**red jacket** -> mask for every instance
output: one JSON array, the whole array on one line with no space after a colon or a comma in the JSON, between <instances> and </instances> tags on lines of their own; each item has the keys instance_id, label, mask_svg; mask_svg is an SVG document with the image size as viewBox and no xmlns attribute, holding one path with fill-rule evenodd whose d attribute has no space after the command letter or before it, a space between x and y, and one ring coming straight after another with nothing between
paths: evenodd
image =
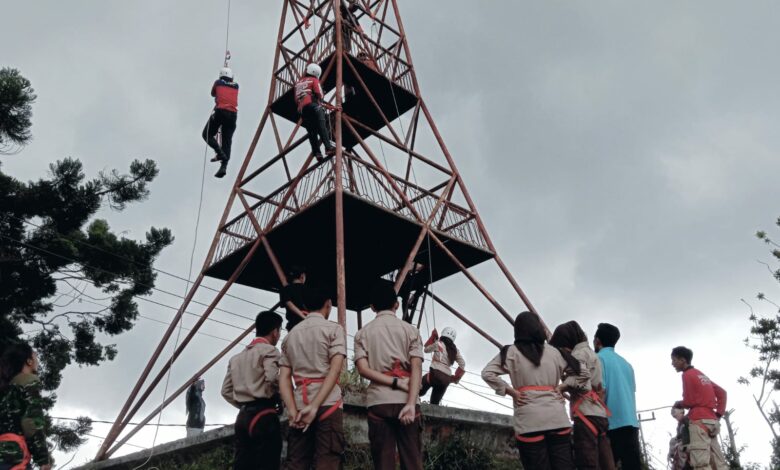
<instances>
[{"instance_id":1,"label":"red jacket","mask_svg":"<svg viewBox=\"0 0 780 470\"><path fill-rule=\"evenodd\" d=\"M702 372L691 366L683 372L682 376L683 386L683 395L682 406L690 410L688 416L691 421L706 419L715 419L724 414L726 409L727 395L726 391L712 381Z\"/></svg>"},{"instance_id":2,"label":"red jacket","mask_svg":"<svg viewBox=\"0 0 780 470\"><path fill-rule=\"evenodd\" d=\"M324 98L319 79L311 76L303 76L295 85L295 98L297 105L298 112L300 113L305 106L314 103L318 103Z\"/></svg>"},{"instance_id":3,"label":"red jacket","mask_svg":"<svg viewBox=\"0 0 780 470\"><path fill-rule=\"evenodd\" d=\"M211 96L215 97L216 104L215 109L221 109L233 112L237 112L237 108L239 85L235 82L230 82L220 79L219 79L212 85Z\"/></svg>"}]
</instances>

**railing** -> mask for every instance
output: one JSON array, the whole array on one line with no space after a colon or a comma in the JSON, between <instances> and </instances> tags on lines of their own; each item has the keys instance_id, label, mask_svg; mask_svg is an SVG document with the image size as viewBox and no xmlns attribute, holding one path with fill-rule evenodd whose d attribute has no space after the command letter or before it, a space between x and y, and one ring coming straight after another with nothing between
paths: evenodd
<instances>
[{"instance_id":1,"label":"railing","mask_svg":"<svg viewBox=\"0 0 780 470\"><path fill-rule=\"evenodd\" d=\"M270 231L334 191L335 185L333 158L314 166L304 173L292 194L288 194L291 186L289 182L253 204L251 209L261 228ZM415 222L419 221L393 190L380 169L368 162L346 156L342 180L344 191ZM436 232L469 244L481 249L489 249L472 212L444 199L432 219L432 225ZM213 262L216 263L256 239L257 234L249 216L243 212L227 223L223 228ZM423 220L429 220L440 196L403 180L398 176L390 175Z\"/></svg>"},{"instance_id":2,"label":"railing","mask_svg":"<svg viewBox=\"0 0 780 470\"><path fill-rule=\"evenodd\" d=\"M353 31L349 52L355 58L363 56L368 60L373 61L376 65L377 72L391 79L393 83L414 94L414 88L411 69L408 63L399 57L388 48L382 46L364 33ZM330 23L319 37L311 40L299 51L293 55L274 73L277 80L274 96L276 101L292 88L309 62L309 57L312 57L312 62L319 63L335 51L335 38L333 34L336 24Z\"/></svg>"}]
</instances>

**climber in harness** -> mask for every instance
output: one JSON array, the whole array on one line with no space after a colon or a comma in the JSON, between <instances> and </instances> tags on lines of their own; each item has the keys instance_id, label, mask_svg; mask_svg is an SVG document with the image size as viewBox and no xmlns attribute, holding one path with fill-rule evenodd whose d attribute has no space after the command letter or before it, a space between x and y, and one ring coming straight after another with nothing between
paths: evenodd
<instances>
[{"instance_id":1,"label":"climber in harness","mask_svg":"<svg viewBox=\"0 0 780 470\"><path fill-rule=\"evenodd\" d=\"M41 385L38 379L38 358L32 347L25 343L13 343L5 346L0 363L0 470L27 470L33 462L42 470L51 470L54 462L48 448L44 431L45 421L42 398L40 394Z\"/></svg>"},{"instance_id":2,"label":"climber in harness","mask_svg":"<svg viewBox=\"0 0 780 470\"><path fill-rule=\"evenodd\" d=\"M418 392L420 387L423 356L422 343L418 329L397 317L396 313L399 307L398 297L391 284L378 284L372 291L370 297L371 309L377 314L375 318L356 333L354 341L355 362L360 375L370 381L366 394L370 447L374 468L378 470L395 470L396 448L403 470L423 470L421 422Z\"/></svg>"},{"instance_id":3,"label":"climber in harness","mask_svg":"<svg viewBox=\"0 0 780 470\"><path fill-rule=\"evenodd\" d=\"M299 79L294 88L295 98L298 112L301 118L303 127L307 130L313 156L320 162L323 158L320 148L320 141L325 146L327 156L335 154L336 148L330 137L329 126L323 103L324 96L319 79L322 71L319 65L312 63L307 65L305 75Z\"/></svg>"},{"instance_id":4,"label":"climber in harness","mask_svg":"<svg viewBox=\"0 0 780 470\"><path fill-rule=\"evenodd\" d=\"M689 410L687 414L689 441L687 448L689 466L693 469L708 468L715 470L725 470L729 468L722 453L718 439L720 428L720 419L725 412L727 403L727 392L690 364L694 353L684 346L674 347L671 353L672 366L678 372L682 372L683 390L683 399L675 403L675 407Z\"/></svg>"},{"instance_id":5,"label":"climber in harness","mask_svg":"<svg viewBox=\"0 0 780 470\"><path fill-rule=\"evenodd\" d=\"M568 365L558 350L547 344L545 331L537 315L530 312L523 312L517 316L514 325L514 344L502 348L499 354L486 365L482 372L482 379L501 396L509 395L513 398L514 414L513 426L523 468L530 469L574 470L570 441L572 428L565 410L564 400L557 388ZM499 376L509 374L511 385L507 383Z\"/></svg>"},{"instance_id":6,"label":"climber in harness","mask_svg":"<svg viewBox=\"0 0 780 470\"><path fill-rule=\"evenodd\" d=\"M419 395L424 396L432 388L432 393L430 403L434 405L439 405L450 383L458 383L465 373L465 362L455 344L456 332L452 327L444 328L440 338L435 328L425 345L424 353L433 353L430 370L422 379L422 388ZM458 366L453 376L451 366L457 362Z\"/></svg>"},{"instance_id":7,"label":"climber in harness","mask_svg":"<svg viewBox=\"0 0 780 470\"><path fill-rule=\"evenodd\" d=\"M333 305L325 290L310 286L305 291L303 299L309 313L284 339L281 346L279 385L281 395L288 410L289 424L287 455L285 468L289 470L309 470L315 462L317 470L336 470L341 468L345 447L342 394L338 382L346 356L346 337L344 329L338 323L327 321Z\"/></svg>"},{"instance_id":8,"label":"climber in harness","mask_svg":"<svg viewBox=\"0 0 780 470\"><path fill-rule=\"evenodd\" d=\"M205 409L206 405L202 395L205 388L205 380L201 378L193 383L188 389L186 396L186 410L187 414L186 429L186 434L188 438L202 433L205 426Z\"/></svg>"},{"instance_id":9,"label":"climber in harness","mask_svg":"<svg viewBox=\"0 0 780 470\"><path fill-rule=\"evenodd\" d=\"M212 86L211 93L215 100L215 107L203 131L202 136L207 143L216 153L215 157L210 160L213 162L220 162L220 167L214 177L220 178L224 177L231 152L233 134L236 128L239 84L234 81L233 71L226 66L220 70L219 77ZM216 137L217 133L221 133L221 146Z\"/></svg>"},{"instance_id":10,"label":"climber in harness","mask_svg":"<svg viewBox=\"0 0 780 470\"><path fill-rule=\"evenodd\" d=\"M604 393L601 362L596 354L589 346L588 338L576 320L558 325L548 343L557 348L568 364L564 374L564 382L557 387L560 392L570 394L571 414L573 422L573 441L575 462L578 469L586 470L614 470L615 466L610 442L607 436L609 412L603 400Z\"/></svg>"},{"instance_id":11,"label":"climber in harness","mask_svg":"<svg viewBox=\"0 0 780 470\"><path fill-rule=\"evenodd\" d=\"M234 470L279 470L282 450L282 438L279 417L281 406L278 390L278 379L280 351L275 347L281 337L282 317L273 311L264 311L257 315L255 323L256 337L244 350L230 359L221 392L224 399L240 410L237 416L235 426L236 441Z\"/></svg>"}]
</instances>

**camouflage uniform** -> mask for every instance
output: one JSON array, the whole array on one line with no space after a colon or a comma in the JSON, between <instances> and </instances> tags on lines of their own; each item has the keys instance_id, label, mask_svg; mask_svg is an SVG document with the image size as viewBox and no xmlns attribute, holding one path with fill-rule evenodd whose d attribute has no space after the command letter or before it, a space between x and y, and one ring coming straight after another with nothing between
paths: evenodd
<instances>
[{"instance_id":1,"label":"camouflage uniform","mask_svg":"<svg viewBox=\"0 0 780 470\"><path fill-rule=\"evenodd\" d=\"M37 465L53 464L53 460L48 450L44 428L45 422L40 391L40 383L36 375L20 373L14 377L6 388L0 391L0 434L11 433L24 436L33 462ZM18 444L11 442L0 442L0 466L17 464L22 462L23 454Z\"/></svg>"}]
</instances>

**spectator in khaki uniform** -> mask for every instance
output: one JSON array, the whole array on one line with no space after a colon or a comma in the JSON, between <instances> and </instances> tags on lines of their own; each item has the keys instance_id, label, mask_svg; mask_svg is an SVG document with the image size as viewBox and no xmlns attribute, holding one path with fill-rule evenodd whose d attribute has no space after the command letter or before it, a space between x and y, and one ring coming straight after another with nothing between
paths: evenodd
<instances>
[{"instance_id":1,"label":"spectator in khaki uniform","mask_svg":"<svg viewBox=\"0 0 780 470\"><path fill-rule=\"evenodd\" d=\"M280 352L275 347L281 336L282 316L270 311L259 313L255 321L256 329L256 337L245 350L230 359L221 392L226 401L240 409L235 424L236 444L234 470L279 470L282 447L281 430L277 410L279 402L278 387L278 380Z\"/></svg>"},{"instance_id":2,"label":"spectator in khaki uniform","mask_svg":"<svg viewBox=\"0 0 780 470\"><path fill-rule=\"evenodd\" d=\"M570 440L571 426L565 410L564 400L557 388L567 366L566 362L557 349L545 343L546 335L543 326L535 313L523 312L517 316L514 326L515 344L503 347L500 354L487 364L482 373L483 380L501 396L510 395L514 400L514 428L523 468L537 470L574 470ZM499 377L505 374L510 375L511 385Z\"/></svg>"},{"instance_id":3,"label":"spectator in khaki uniform","mask_svg":"<svg viewBox=\"0 0 780 470\"><path fill-rule=\"evenodd\" d=\"M687 446L688 464L692 469L711 468L715 470L725 470L729 468L722 454L718 440L720 429L719 420L725 412L727 396L726 391L712 381L704 374L691 365L693 354L691 350L683 346L673 348L671 355L672 365L677 372L682 372L683 388L683 400L675 403L675 407L689 410L686 417L690 442Z\"/></svg>"},{"instance_id":4,"label":"spectator in khaki uniform","mask_svg":"<svg viewBox=\"0 0 780 470\"><path fill-rule=\"evenodd\" d=\"M379 284L371 293L371 309L377 313L376 318L356 333L354 344L356 366L360 375L371 381L367 391L368 420L370 446L374 468L380 470L395 470L396 446L400 455L401 469L406 470L423 470L422 449L422 427L418 395L420 389L423 354L421 337L417 328L395 317L399 305L396 293L391 285Z\"/></svg>"},{"instance_id":5,"label":"spectator in khaki uniform","mask_svg":"<svg viewBox=\"0 0 780 470\"><path fill-rule=\"evenodd\" d=\"M309 313L284 339L281 346L280 375L280 391L290 418L286 465L287 470L309 470L314 463L318 470L340 469L342 465L345 441L343 427L343 407L341 390L337 383L346 355L346 339L344 329L338 324L327 320L333 304L322 289L311 287L304 292L304 301Z\"/></svg>"},{"instance_id":6,"label":"spectator in khaki uniform","mask_svg":"<svg viewBox=\"0 0 780 470\"><path fill-rule=\"evenodd\" d=\"M554 331L549 343L560 351L569 366L565 372L565 381L558 387L560 392L570 392L571 414L573 422L573 441L576 466L578 470L614 470L615 468L610 442L607 436L608 424L608 410L602 399L604 394L601 363L595 352L590 348L586 334L575 320L559 325Z\"/></svg>"}]
</instances>

